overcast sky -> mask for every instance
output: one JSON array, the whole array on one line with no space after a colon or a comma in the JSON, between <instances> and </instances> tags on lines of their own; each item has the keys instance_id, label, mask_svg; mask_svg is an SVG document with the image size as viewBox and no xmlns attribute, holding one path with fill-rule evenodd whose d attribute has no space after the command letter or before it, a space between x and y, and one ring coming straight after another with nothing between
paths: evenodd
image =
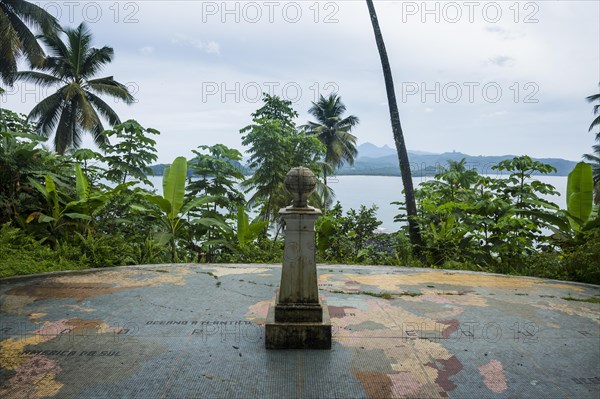
<instances>
[{"instance_id":1,"label":"overcast sky","mask_svg":"<svg viewBox=\"0 0 600 399\"><path fill-rule=\"evenodd\" d=\"M297 122L301 125L310 119L307 110L319 94L339 93L349 112L361 118L355 133L359 143L393 144L381 66L365 1L240 1L112 1L45 1L39 3L61 20L63 26L75 26L86 20L94 34L94 46L112 46L116 57L100 74L128 84L138 102L131 106L110 101L123 120L134 118L144 125L161 131L157 146L160 162L171 162L177 155L189 156L198 145L222 143L242 150L239 130L251 122L250 114L261 105L260 92L268 92L291 100L300 115ZM459 151L474 155L527 154L538 157L557 157L576 160L591 149L594 135L587 130L593 118L592 107L584 98L597 92L600 79L600 9L598 1L499 1L493 2L375 1L394 76L400 114L408 149L434 152ZM26 114L36 103L51 92L18 83L3 99L3 106Z\"/></svg>"}]
</instances>

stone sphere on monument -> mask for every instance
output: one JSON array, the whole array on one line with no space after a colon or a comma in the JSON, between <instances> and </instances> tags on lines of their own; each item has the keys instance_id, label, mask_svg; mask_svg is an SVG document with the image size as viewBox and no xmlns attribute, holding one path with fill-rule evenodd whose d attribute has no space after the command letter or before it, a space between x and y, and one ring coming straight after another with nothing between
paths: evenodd
<instances>
[{"instance_id":1,"label":"stone sphere on monument","mask_svg":"<svg viewBox=\"0 0 600 399\"><path fill-rule=\"evenodd\" d=\"M307 200L311 193L315 190L317 182L317 178L311 170L305 167L294 167L287 174L284 183L287 190L294 195L293 208L306 208L308 205Z\"/></svg>"}]
</instances>

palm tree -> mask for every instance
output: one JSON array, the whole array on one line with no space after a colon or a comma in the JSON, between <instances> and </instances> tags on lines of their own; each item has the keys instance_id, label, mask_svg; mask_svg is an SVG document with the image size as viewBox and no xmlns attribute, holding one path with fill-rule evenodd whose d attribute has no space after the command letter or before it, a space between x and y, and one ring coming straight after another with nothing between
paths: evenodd
<instances>
[{"instance_id":1,"label":"palm tree","mask_svg":"<svg viewBox=\"0 0 600 399\"><path fill-rule=\"evenodd\" d=\"M593 146L594 154L584 154L583 158L587 161L591 162L593 167L594 191L595 203L600 205L600 130L596 134L595 140L599 143ZM599 103L594 105L593 110L594 115L597 115L589 127L589 131L591 131L597 126L600 128L600 93L586 97L586 100L591 103L598 101Z\"/></svg>"},{"instance_id":2,"label":"palm tree","mask_svg":"<svg viewBox=\"0 0 600 399\"><path fill-rule=\"evenodd\" d=\"M406 208L408 219L408 226L410 240L418 254L422 245L419 227L415 219L417 211L411 172L406 146L400 121L393 80L391 69L385 45L378 21L377 15L372 0L366 0L382 65L387 95L393 135L397 151L401 175L404 187Z\"/></svg>"},{"instance_id":3,"label":"palm tree","mask_svg":"<svg viewBox=\"0 0 600 399\"><path fill-rule=\"evenodd\" d=\"M17 62L20 56L25 56L32 65L38 65L43 59L44 53L34 34L29 27L37 29L46 34L58 30L60 26L55 18L42 8L29 2L21 0L0 0L0 78L5 84L10 85L14 83L17 70Z\"/></svg>"},{"instance_id":4,"label":"palm tree","mask_svg":"<svg viewBox=\"0 0 600 399\"><path fill-rule=\"evenodd\" d=\"M316 118L318 122L310 122L300 128L315 136L322 142L326 149L325 158L325 164L323 169L324 181L325 186L327 186L327 178L328 168L332 171L346 163L352 165L357 154L356 143L356 136L350 133L352 129L359 123L358 117L351 115L345 118L341 117L347 109L337 94L331 94L327 99L321 95L318 103L312 102L312 106L308 112ZM324 192L324 201L325 209L327 206L327 189Z\"/></svg>"},{"instance_id":5,"label":"palm tree","mask_svg":"<svg viewBox=\"0 0 600 399\"><path fill-rule=\"evenodd\" d=\"M597 115L591 124L588 131L592 131L595 126L600 126L600 93L589 96L585 98L587 99L586 100L591 103L598 101L598 102L599 103L594 105L593 110L594 115ZM600 139L600 131L599 131L596 136L596 140ZM600 84L599 82L599 86L600 88Z\"/></svg>"},{"instance_id":6,"label":"palm tree","mask_svg":"<svg viewBox=\"0 0 600 399\"><path fill-rule=\"evenodd\" d=\"M92 35L83 22L75 29L65 29L66 41L62 41L58 34L53 33L42 36L42 40L49 50L49 55L40 66L34 68L43 72L28 71L17 73L17 78L44 86L60 86L56 92L44 99L34 107L28 116L28 120L37 120L36 129L42 136L49 137L54 133L54 143L56 151L62 155L68 148L79 148L84 132L91 133L97 145L101 145L107 141L99 114L107 120L111 126L122 123L113 109L98 96L104 94L123 101L128 104L133 103L134 99L125 86L110 77L92 79L104 65L112 61L114 52L111 47L91 48Z\"/></svg>"}]
</instances>

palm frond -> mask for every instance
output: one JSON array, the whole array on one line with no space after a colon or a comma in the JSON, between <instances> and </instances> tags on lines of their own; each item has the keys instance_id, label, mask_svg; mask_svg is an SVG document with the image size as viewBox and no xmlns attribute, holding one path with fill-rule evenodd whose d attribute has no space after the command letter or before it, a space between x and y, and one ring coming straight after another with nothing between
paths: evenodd
<instances>
[{"instance_id":1,"label":"palm frond","mask_svg":"<svg viewBox=\"0 0 600 399\"><path fill-rule=\"evenodd\" d=\"M113 59L114 54L114 50L110 47L105 46L104 48L98 49L95 48L91 49L83 61L81 72L81 76L86 79L95 75L101 70L104 65L110 63Z\"/></svg>"},{"instance_id":2,"label":"palm frond","mask_svg":"<svg viewBox=\"0 0 600 399\"><path fill-rule=\"evenodd\" d=\"M47 33L59 29L58 21L41 7L23 0L2 0L0 4L0 44L0 77L6 83L12 86L17 70L17 59L24 55L32 65L39 65L44 60L44 52L31 28Z\"/></svg>"},{"instance_id":3,"label":"palm frond","mask_svg":"<svg viewBox=\"0 0 600 399\"><path fill-rule=\"evenodd\" d=\"M0 36L3 40L0 40L0 77L6 84L11 85L14 83L15 77L17 70L17 59L20 53L21 49L18 37L11 25L7 16L3 9L5 6L0 2Z\"/></svg>"},{"instance_id":4,"label":"palm frond","mask_svg":"<svg viewBox=\"0 0 600 399\"><path fill-rule=\"evenodd\" d=\"M87 99L83 100L89 105L87 106L78 106L78 112L80 115L80 120L78 126L82 127L86 125L86 122L82 120L84 117L89 119L92 124L89 128L85 129L90 132L94 141L100 148L108 142L108 138L101 133L105 130L101 120L96 111L88 101ZM82 115L87 112L87 115Z\"/></svg>"},{"instance_id":5,"label":"palm frond","mask_svg":"<svg viewBox=\"0 0 600 399\"><path fill-rule=\"evenodd\" d=\"M58 92L53 94L39 102L30 112L27 118L28 121L37 120L36 129L39 134L45 137L49 137L51 136L60 117L63 106L64 106L61 89Z\"/></svg>"},{"instance_id":6,"label":"palm frond","mask_svg":"<svg viewBox=\"0 0 600 399\"><path fill-rule=\"evenodd\" d=\"M128 88L124 85L114 80L112 76L98 79L90 80L86 83L86 88L98 94L106 94L112 97L119 99L123 101L127 104L131 104L135 102L135 98L129 93Z\"/></svg>"},{"instance_id":7,"label":"palm frond","mask_svg":"<svg viewBox=\"0 0 600 399\"><path fill-rule=\"evenodd\" d=\"M128 104L134 103L134 99L125 86L116 81L111 77L96 79L89 79L104 65L110 62L113 56L113 49L105 46L99 49L91 48L92 36L86 25L82 23L75 29L68 28L63 31L64 35L54 32L48 32L41 37L50 54L42 64L33 66L38 71L22 72L18 74L20 79L42 85L48 86L60 83L64 84L55 94L43 100L30 112L29 119L37 118L37 130L48 138L55 128L54 143L57 152L63 153L68 149L78 147L84 134L90 133L97 144L105 144L106 138L102 133L104 128L101 116L107 119L111 125L120 123L118 115L98 96L104 94L122 100Z\"/></svg>"},{"instance_id":8,"label":"palm frond","mask_svg":"<svg viewBox=\"0 0 600 399\"><path fill-rule=\"evenodd\" d=\"M24 71L16 73L16 80L32 83L39 86L46 87L56 85L62 83L62 81L54 76L46 74L40 72L28 71Z\"/></svg>"},{"instance_id":9,"label":"palm frond","mask_svg":"<svg viewBox=\"0 0 600 399\"><path fill-rule=\"evenodd\" d=\"M44 53L35 36L28 27L18 16L13 13L8 13L7 17L19 40L19 49L27 58L31 65L39 65L43 59Z\"/></svg>"},{"instance_id":10,"label":"palm frond","mask_svg":"<svg viewBox=\"0 0 600 399\"><path fill-rule=\"evenodd\" d=\"M86 92L82 90L78 90L77 95L73 99L73 105L77 112L77 117L78 126L87 131L92 132L96 131L98 127L101 123L100 119L86 95Z\"/></svg>"},{"instance_id":11,"label":"palm frond","mask_svg":"<svg viewBox=\"0 0 600 399\"><path fill-rule=\"evenodd\" d=\"M52 32L39 36L44 45L48 48L50 56L61 59L66 60L69 55L69 50L67 46L61 39L58 32Z\"/></svg>"},{"instance_id":12,"label":"palm frond","mask_svg":"<svg viewBox=\"0 0 600 399\"><path fill-rule=\"evenodd\" d=\"M600 93L596 94L586 97L586 100L591 103L591 102L600 101Z\"/></svg>"},{"instance_id":13,"label":"palm frond","mask_svg":"<svg viewBox=\"0 0 600 399\"><path fill-rule=\"evenodd\" d=\"M76 114L73 109L73 106L71 102L66 102L63 107L54 138L54 143L56 151L60 154L64 154L67 149L71 146L74 145L77 140L76 127Z\"/></svg>"},{"instance_id":14,"label":"palm frond","mask_svg":"<svg viewBox=\"0 0 600 399\"><path fill-rule=\"evenodd\" d=\"M114 110L105 102L99 97L92 93L88 91L86 94L90 102L94 105L97 110L110 124L112 126L122 123L120 119Z\"/></svg>"},{"instance_id":15,"label":"palm frond","mask_svg":"<svg viewBox=\"0 0 600 399\"><path fill-rule=\"evenodd\" d=\"M27 24L35 28L39 28L43 33L47 33L58 30L60 27L58 20L53 16L41 7L28 1L18 0L3 0L2 2L11 8L12 12L20 18Z\"/></svg>"},{"instance_id":16,"label":"palm frond","mask_svg":"<svg viewBox=\"0 0 600 399\"><path fill-rule=\"evenodd\" d=\"M588 130L588 131L592 131L596 126L600 126L600 115L598 115L592 122ZM597 137L600 136L600 132L599 134L598 132Z\"/></svg>"}]
</instances>

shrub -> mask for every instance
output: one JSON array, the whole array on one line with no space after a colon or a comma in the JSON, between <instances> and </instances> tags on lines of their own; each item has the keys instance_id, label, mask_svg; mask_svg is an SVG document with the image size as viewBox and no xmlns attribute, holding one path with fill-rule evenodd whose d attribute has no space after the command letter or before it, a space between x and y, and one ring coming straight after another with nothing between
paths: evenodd
<instances>
[{"instance_id":1,"label":"shrub","mask_svg":"<svg viewBox=\"0 0 600 399\"><path fill-rule=\"evenodd\" d=\"M583 232L575 238L575 245L571 248L565 251L563 262L569 279L570 280L600 285L600 227L589 231Z\"/></svg>"},{"instance_id":2,"label":"shrub","mask_svg":"<svg viewBox=\"0 0 600 399\"><path fill-rule=\"evenodd\" d=\"M55 271L80 269L87 268L88 264L79 260L80 252L78 248L67 245L61 247L55 251L48 246L28 235L18 228L11 227L9 223L0 226L0 277L8 277L18 275L24 275Z\"/></svg>"}]
</instances>

